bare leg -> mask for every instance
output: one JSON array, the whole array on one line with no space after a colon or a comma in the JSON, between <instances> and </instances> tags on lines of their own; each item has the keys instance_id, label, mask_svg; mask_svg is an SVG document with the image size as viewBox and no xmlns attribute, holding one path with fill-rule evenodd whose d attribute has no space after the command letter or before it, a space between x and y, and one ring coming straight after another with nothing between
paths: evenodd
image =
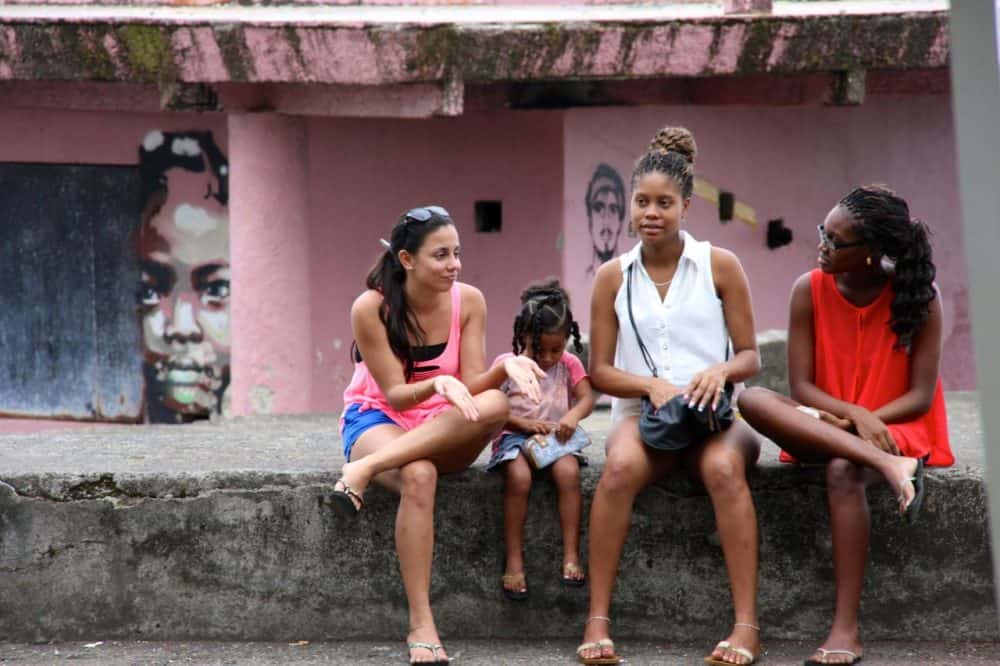
<instances>
[{"instance_id":1,"label":"bare leg","mask_svg":"<svg viewBox=\"0 0 1000 666\"><path fill-rule=\"evenodd\" d=\"M509 575L524 574L523 545L524 529L528 508L528 503L532 482L532 470L522 454L504 465L504 528L506 551L505 576ZM526 583L515 587L504 581L504 587L514 592L527 592Z\"/></svg>"},{"instance_id":2,"label":"bare leg","mask_svg":"<svg viewBox=\"0 0 1000 666\"><path fill-rule=\"evenodd\" d=\"M344 481L361 494L372 479L401 494L396 524L396 539L402 578L409 606L410 626L407 642L440 643L430 604L429 593L434 536L433 513L438 474L464 469L474 460L492 433L505 422L507 411L506 398L498 391L488 391L475 397L481 414L479 422L469 422L455 410L451 410L409 432L404 432L396 426L382 425L369 429L357 441L352 451L352 462L343 465ZM423 648L410 650L413 661L424 662L446 657L442 649L434 651ZM360 468L363 484L350 474L349 468Z\"/></svg>"},{"instance_id":3,"label":"bare leg","mask_svg":"<svg viewBox=\"0 0 1000 666\"><path fill-rule=\"evenodd\" d=\"M711 655L716 659L735 664L748 664L751 660L732 649L738 647L748 650L756 656L760 653L759 630L752 628L759 626L756 612L758 561L758 529L755 509L746 477L748 467L754 464L759 454L760 444L749 428L738 421L727 432L692 451L685 462L691 466L696 476L704 483L712 501L731 588L735 615L733 631L725 640L730 644L730 648L716 647Z\"/></svg>"},{"instance_id":4,"label":"bare leg","mask_svg":"<svg viewBox=\"0 0 1000 666\"><path fill-rule=\"evenodd\" d=\"M588 620L585 625L583 643L589 643L610 637L610 622L601 618L608 618L615 580L621 555L628 532L635 496L647 485L677 466L680 458L673 454L653 452L639 440L637 416L620 421L608 437L606 463L593 499L589 522L589 575L591 592ZM595 649L582 652L583 657L610 656L614 653L611 648Z\"/></svg>"},{"instance_id":5,"label":"bare leg","mask_svg":"<svg viewBox=\"0 0 1000 666\"><path fill-rule=\"evenodd\" d=\"M836 609L830 633L821 647L827 650L848 650L861 657L862 649L859 634L859 611L870 538L869 509L866 494L867 486L885 480L872 470L854 464L844 459L833 459L827 466L827 486L833 542L833 556L836 587ZM818 650L811 658L824 663L850 663L852 656L843 654L831 654L824 658Z\"/></svg>"},{"instance_id":6,"label":"bare leg","mask_svg":"<svg viewBox=\"0 0 1000 666\"><path fill-rule=\"evenodd\" d=\"M425 459L433 461L442 473L464 469L473 461L493 433L499 429L506 420L508 409L507 398L499 390L489 390L473 397L480 414L479 421L470 421L453 408L423 424L394 438L376 447L366 445L370 435L374 437L376 432L394 426L378 426L367 431L359 438L352 453L352 460L342 467L342 480L359 494L363 493L372 479L380 473L401 467L410 462Z\"/></svg>"},{"instance_id":7,"label":"bare leg","mask_svg":"<svg viewBox=\"0 0 1000 666\"><path fill-rule=\"evenodd\" d=\"M824 462L834 458L844 458L858 465L874 469L889 482L895 495L900 498L901 509L906 507L915 495L915 489L910 479L917 468L917 459L891 455L866 442L855 435L797 410L795 402L784 396L760 387L746 389L739 397L739 407L742 414L750 425L801 460L811 462Z\"/></svg>"},{"instance_id":8,"label":"bare leg","mask_svg":"<svg viewBox=\"0 0 1000 666\"><path fill-rule=\"evenodd\" d=\"M409 625L408 642L440 643L430 604L429 593L434 542L433 514L438 473L436 468L429 460L411 462L399 470L401 496L396 521L395 535L401 573L409 607ZM435 659L433 652L425 648L415 648L410 651L412 661L431 661ZM439 649L438 654L442 658L445 654Z\"/></svg>"},{"instance_id":9,"label":"bare leg","mask_svg":"<svg viewBox=\"0 0 1000 666\"><path fill-rule=\"evenodd\" d=\"M566 455L552 464L552 475L558 492L558 505L563 544L563 575L570 574L570 578L577 580L582 579L582 572L574 574L566 570L566 565L579 565L580 561L579 541L582 512L582 497L580 487L580 464L576 456Z\"/></svg>"}]
</instances>

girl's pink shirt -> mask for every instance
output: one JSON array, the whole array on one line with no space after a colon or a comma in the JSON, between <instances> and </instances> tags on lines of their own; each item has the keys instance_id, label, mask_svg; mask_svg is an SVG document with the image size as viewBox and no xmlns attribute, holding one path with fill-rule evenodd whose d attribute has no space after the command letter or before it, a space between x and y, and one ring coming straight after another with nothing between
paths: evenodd
<instances>
[{"instance_id":1,"label":"girl's pink shirt","mask_svg":"<svg viewBox=\"0 0 1000 666\"><path fill-rule=\"evenodd\" d=\"M511 415L557 423L573 405L573 389L587 374L580 360L570 352L564 352L559 362L552 366L546 373L546 377L539 380L541 399L538 403L524 395L512 381L506 379L499 389L508 397ZM515 355L508 352L497 357L493 362L494 366Z\"/></svg>"}]
</instances>

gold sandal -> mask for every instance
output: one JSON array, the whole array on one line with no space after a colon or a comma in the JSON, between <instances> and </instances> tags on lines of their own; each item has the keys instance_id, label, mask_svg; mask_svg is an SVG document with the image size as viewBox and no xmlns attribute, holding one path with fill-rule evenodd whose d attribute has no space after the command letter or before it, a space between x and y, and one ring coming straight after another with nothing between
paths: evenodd
<instances>
[{"instance_id":1,"label":"gold sandal","mask_svg":"<svg viewBox=\"0 0 1000 666\"><path fill-rule=\"evenodd\" d=\"M584 643L579 646L576 651L578 660L581 664L590 665L602 665L619 664L623 660L615 653L614 642L609 638L604 638L594 642ZM587 619L585 624L595 620L601 620L606 621L610 626L611 618L604 616L594 616ZM594 657L584 657L582 653L590 650L598 650L598 655ZM605 649L610 649L613 654L606 657L599 654Z\"/></svg>"}]
</instances>

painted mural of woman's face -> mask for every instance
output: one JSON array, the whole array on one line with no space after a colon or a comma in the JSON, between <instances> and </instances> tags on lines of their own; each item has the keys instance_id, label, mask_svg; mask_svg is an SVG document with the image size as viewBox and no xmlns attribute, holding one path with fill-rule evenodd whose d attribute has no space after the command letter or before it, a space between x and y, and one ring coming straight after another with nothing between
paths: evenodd
<instances>
[{"instance_id":1,"label":"painted mural of woman's face","mask_svg":"<svg viewBox=\"0 0 1000 666\"><path fill-rule=\"evenodd\" d=\"M141 227L139 238L141 281L139 299L141 310L143 348L146 363L155 369L156 389L166 407L180 414L206 414L217 409L230 361L230 332L229 309L230 283L228 216L226 208L208 194L212 183L211 175L175 168L166 173L168 194L162 208Z\"/></svg>"}]
</instances>

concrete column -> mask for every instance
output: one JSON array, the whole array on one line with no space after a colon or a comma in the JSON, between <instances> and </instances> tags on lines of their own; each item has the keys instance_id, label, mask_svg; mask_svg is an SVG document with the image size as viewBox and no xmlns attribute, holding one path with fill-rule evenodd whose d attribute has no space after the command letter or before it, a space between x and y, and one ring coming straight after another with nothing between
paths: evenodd
<instances>
[{"instance_id":1,"label":"concrete column","mask_svg":"<svg viewBox=\"0 0 1000 666\"><path fill-rule=\"evenodd\" d=\"M308 154L304 119L270 114L234 114L228 120L230 160L230 258L232 269L231 317L232 343L230 410L231 415L266 413L301 413L309 410L311 393L311 322L309 264Z\"/></svg>"},{"instance_id":2,"label":"concrete column","mask_svg":"<svg viewBox=\"0 0 1000 666\"><path fill-rule=\"evenodd\" d=\"M959 188L968 262L972 324L976 355L977 381L983 419L994 578L1000 573L1000 450L996 445L1000 437L1000 358L996 351L995 341L1000 330L1000 314L996 306L996 286L1000 280L1000 264L996 259L996 251L1000 244L1000 227L996 222L996 212L1000 207L1000 190L995 186L1000 180L1000 166L996 158L1000 148L1000 137L995 130L1000 114L1000 22L995 2L967 3L954 3L951 16L952 91L958 153Z\"/></svg>"}]
</instances>

